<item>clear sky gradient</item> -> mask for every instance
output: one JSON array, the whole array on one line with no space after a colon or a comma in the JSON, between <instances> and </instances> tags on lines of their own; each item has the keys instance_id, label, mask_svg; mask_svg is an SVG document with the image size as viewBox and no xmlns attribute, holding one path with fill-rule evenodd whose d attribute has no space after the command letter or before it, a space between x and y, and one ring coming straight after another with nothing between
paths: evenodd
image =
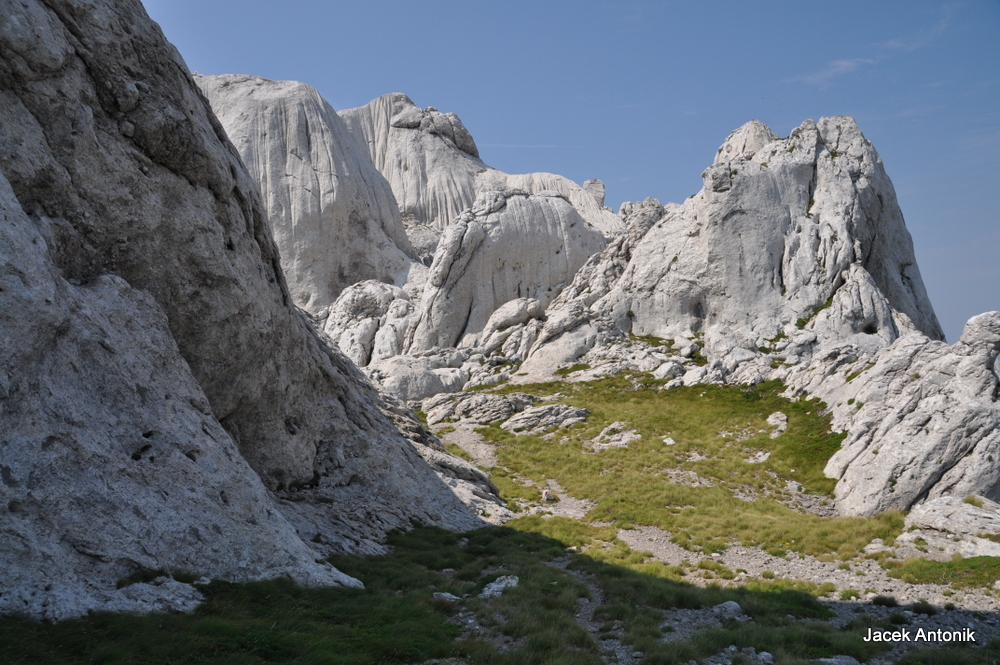
<instances>
[{"instance_id":1,"label":"clear sky gradient","mask_svg":"<svg viewBox=\"0 0 1000 665\"><path fill-rule=\"evenodd\" d=\"M851 114L878 150L895 185L927 289L949 341L957 341L966 318L1000 305L1000 0L945 3L920 0L819 2L798 0L785 1L645 2L471 0L334 2L318 0L144 0L147 9L194 70L204 73L240 73L309 82L337 109L359 106L386 92L405 92L419 105L457 113L473 135L487 164L510 173L541 171L559 173L578 182L596 177L606 181L609 206L653 196L663 202L683 200L701 187L700 175L730 131L755 117L783 136L807 118Z\"/></svg>"}]
</instances>

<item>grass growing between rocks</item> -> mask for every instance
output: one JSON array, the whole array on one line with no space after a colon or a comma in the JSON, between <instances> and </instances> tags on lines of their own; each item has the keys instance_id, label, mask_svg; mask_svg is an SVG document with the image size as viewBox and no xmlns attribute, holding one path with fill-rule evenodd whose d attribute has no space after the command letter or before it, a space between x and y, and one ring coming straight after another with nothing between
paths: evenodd
<instances>
[{"instance_id":1,"label":"grass growing between rocks","mask_svg":"<svg viewBox=\"0 0 1000 665\"><path fill-rule=\"evenodd\" d=\"M529 480L535 485L514 490L516 499L536 498L547 479L554 479L574 497L597 503L586 519L626 528L642 524L669 530L675 542L692 550L721 550L734 541L763 547L777 556L789 551L818 555L856 556L874 537L890 542L903 528L902 514L890 513L870 518L825 518L793 510L781 502L793 498L795 483L817 500L828 500L835 483L823 475L823 466L840 445L843 435L832 433L822 402L792 401L779 396L784 387L776 381L750 387L702 385L659 391L662 382L642 376L621 375L584 383L555 383L503 388L541 395L558 394L557 401L590 410L586 423L541 435L513 435L494 425L479 430L489 442L497 446L498 475ZM623 447L595 451L592 443L607 426L622 421L643 437ZM777 429L766 421L776 411L788 416L787 430L772 438Z\"/></svg>"},{"instance_id":2,"label":"grass growing between rocks","mask_svg":"<svg viewBox=\"0 0 1000 665\"><path fill-rule=\"evenodd\" d=\"M785 616L820 617L827 611L810 596L793 592L701 589L566 551L614 537L614 530L557 518L544 520L536 516L518 520L514 528L491 527L460 535L429 527L389 537L390 553L382 556L340 556L330 559L340 569L364 581L366 589L304 589L286 580L240 584L215 581L202 588L207 600L191 615L101 613L52 625L18 618L0 618L0 642L5 663L60 664L274 663L331 664L419 663L432 658L458 657L473 665L596 665L602 662L598 640L574 618L596 589L602 599L593 617L608 624L607 633L648 654L645 663L675 663L712 654L720 643L764 643L746 635L745 625L737 623L688 643L661 643L664 609L709 606L736 599L759 626L767 626L766 639L797 643ZM830 654L843 651L840 631L787 652ZM521 584L494 598L478 598L484 587L501 575L518 575ZM434 592L452 593L458 601L436 599Z\"/></svg>"},{"instance_id":3,"label":"grass growing between rocks","mask_svg":"<svg viewBox=\"0 0 1000 665\"><path fill-rule=\"evenodd\" d=\"M950 585L955 588L965 588L989 586L1000 579L1000 558L985 556L967 558L959 558L949 561L937 561L919 558L909 559L903 563L889 562L882 563L891 576L911 584L927 584Z\"/></svg>"}]
</instances>

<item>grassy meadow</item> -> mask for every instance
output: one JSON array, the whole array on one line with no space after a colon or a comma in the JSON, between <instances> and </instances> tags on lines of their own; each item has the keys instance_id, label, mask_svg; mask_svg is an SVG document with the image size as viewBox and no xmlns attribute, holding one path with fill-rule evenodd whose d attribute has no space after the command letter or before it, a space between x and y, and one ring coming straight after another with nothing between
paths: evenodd
<instances>
[{"instance_id":1,"label":"grassy meadow","mask_svg":"<svg viewBox=\"0 0 1000 665\"><path fill-rule=\"evenodd\" d=\"M495 392L524 392L591 411L584 423L545 432L512 434L494 425L477 430L495 449L498 465L488 471L518 517L504 525L458 534L427 526L390 535L385 556L332 556L333 565L364 582L365 589L304 589L287 580L238 584L215 581L201 588L207 599L192 615L99 613L53 625L16 617L0 618L0 661L21 664L172 664L177 663L345 665L407 664L470 665L600 665L617 648L642 665L685 665L731 648L734 665L752 664L748 649L770 652L779 665L801 665L814 658L844 654L864 662L890 648L888 644L862 640L870 628L891 629L908 620L901 612L879 621L861 612L840 628L829 622L833 612L816 598L834 587L762 575L732 586L736 573L710 556L734 543L758 546L777 556L815 556L824 560L856 560L873 537L890 544L904 526L900 512L869 518L822 517L789 506L807 499L815 506L832 500L833 482L821 472L843 436L832 432L822 402L781 398L783 386L773 382L751 387L705 385L669 389L647 375L622 375L586 382L493 387ZM883 555L881 563L900 579L964 587L989 585L1000 573L993 560L895 561ZM620 541L618 529L657 526L693 555L684 565L668 565ZM671 641L673 610L704 610L730 600L738 602L746 615ZM992 644L986 649L949 648L912 651L900 662L909 665L984 665L999 653ZM593 506L581 520L547 514L539 492L552 479L571 496ZM594 442L611 428L634 433L627 447L595 448ZM479 598L485 586L503 575L516 575L521 583L496 597ZM770 416L784 413L788 428L781 432ZM453 427L442 423L439 435Z\"/></svg>"}]
</instances>

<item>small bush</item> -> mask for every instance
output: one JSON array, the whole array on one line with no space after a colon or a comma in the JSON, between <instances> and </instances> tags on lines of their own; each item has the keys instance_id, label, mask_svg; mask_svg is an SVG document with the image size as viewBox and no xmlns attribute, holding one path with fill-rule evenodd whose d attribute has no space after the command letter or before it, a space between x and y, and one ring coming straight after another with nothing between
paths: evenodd
<instances>
[{"instance_id":1,"label":"small bush","mask_svg":"<svg viewBox=\"0 0 1000 665\"><path fill-rule=\"evenodd\" d=\"M938 614L938 609L934 606L925 600L919 600L911 606L911 611L918 614L923 614L928 616L932 616Z\"/></svg>"},{"instance_id":2,"label":"small bush","mask_svg":"<svg viewBox=\"0 0 1000 665\"><path fill-rule=\"evenodd\" d=\"M871 600L873 605L881 606L886 607L898 607L898 602L893 596L879 595Z\"/></svg>"}]
</instances>

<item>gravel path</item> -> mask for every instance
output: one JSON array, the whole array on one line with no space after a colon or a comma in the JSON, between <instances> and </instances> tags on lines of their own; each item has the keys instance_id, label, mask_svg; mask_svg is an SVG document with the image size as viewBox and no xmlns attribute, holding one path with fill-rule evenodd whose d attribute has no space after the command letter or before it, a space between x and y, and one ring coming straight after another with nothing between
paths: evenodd
<instances>
[{"instance_id":1,"label":"gravel path","mask_svg":"<svg viewBox=\"0 0 1000 665\"><path fill-rule=\"evenodd\" d=\"M474 430L483 425L466 420L462 420L449 425L454 429L444 434L437 433L438 437L446 443L450 443L458 446L472 457L473 463L484 469L489 469L498 465L495 451L495 447L484 442L482 436Z\"/></svg>"}]
</instances>

